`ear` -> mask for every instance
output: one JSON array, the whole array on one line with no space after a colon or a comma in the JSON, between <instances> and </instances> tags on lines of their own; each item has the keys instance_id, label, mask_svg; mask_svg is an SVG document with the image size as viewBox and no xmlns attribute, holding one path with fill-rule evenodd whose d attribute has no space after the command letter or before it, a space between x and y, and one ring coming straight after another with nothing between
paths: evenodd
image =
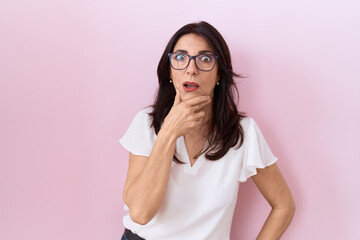
<instances>
[{"instance_id":1,"label":"ear","mask_svg":"<svg viewBox=\"0 0 360 240\"><path fill-rule=\"evenodd\" d=\"M215 80L220 81L221 77L220 75L217 75L217 79Z\"/></svg>"}]
</instances>

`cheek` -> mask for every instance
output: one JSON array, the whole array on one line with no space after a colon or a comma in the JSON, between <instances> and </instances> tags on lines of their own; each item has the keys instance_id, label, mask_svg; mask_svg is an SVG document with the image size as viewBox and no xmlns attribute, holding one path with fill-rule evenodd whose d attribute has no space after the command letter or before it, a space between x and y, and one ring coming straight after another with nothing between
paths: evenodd
<instances>
[{"instance_id":1,"label":"cheek","mask_svg":"<svg viewBox=\"0 0 360 240\"><path fill-rule=\"evenodd\" d=\"M208 76L207 81L207 83L205 84L203 89L206 94L213 95L214 90L216 86L217 78L217 76L215 75L210 75L212 76Z\"/></svg>"},{"instance_id":2,"label":"cheek","mask_svg":"<svg viewBox=\"0 0 360 240\"><path fill-rule=\"evenodd\" d=\"M172 81L175 87L178 88L183 87L181 86L182 82L181 79L181 75L179 71L175 72L171 71L171 75Z\"/></svg>"},{"instance_id":3,"label":"cheek","mask_svg":"<svg viewBox=\"0 0 360 240\"><path fill-rule=\"evenodd\" d=\"M215 87L217 80L218 82L218 78L217 74L208 74L210 75L206 77L207 81L207 88L213 88Z\"/></svg>"}]
</instances>

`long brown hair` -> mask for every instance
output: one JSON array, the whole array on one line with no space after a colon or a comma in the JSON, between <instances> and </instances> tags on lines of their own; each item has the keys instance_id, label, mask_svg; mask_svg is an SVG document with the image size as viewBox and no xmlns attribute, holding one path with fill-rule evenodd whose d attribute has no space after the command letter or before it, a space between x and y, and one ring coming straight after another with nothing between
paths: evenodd
<instances>
[{"instance_id":1,"label":"long brown hair","mask_svg":"<svg viewBox=\"0 0 360 240\"><path fill-rule=\"evenodd\" d=\"M201 22L188 24L179 29L172 37L167 45L159 62L157 71L159 84L156 98L153 105L153 110L150 114L152 117L152 124L157 135L160 130L162 123L172 107L176 93L174 86L170 81L170 65L168 57L168 53L172 52L179 38L186 34L193 33L203 37L218 57L218 74L221 77L220 84L215 86L214 95L212 102L212 116L207 146L199 153L195 157L195 158L204 153L206 158L210 160L218 160L224 156L230 148L235 146L239 142L238 148L242 145L244 137L244 131L239 121L244 117L246 113L238 112L237 107L234 101L234 94L239 95L238 90L232 77L243 77L233 72L229 48L220 33L212 26L206 22L202 21ZM174 155L174 161L180 163L180 162Z\"/></svg>"}]
</instances>

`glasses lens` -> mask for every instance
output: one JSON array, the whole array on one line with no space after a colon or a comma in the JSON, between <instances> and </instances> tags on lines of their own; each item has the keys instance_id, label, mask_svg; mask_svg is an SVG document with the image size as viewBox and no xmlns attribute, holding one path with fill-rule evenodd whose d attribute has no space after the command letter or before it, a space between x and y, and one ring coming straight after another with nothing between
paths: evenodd
<instances>
[{"instance_id":1,"label":"glasses lens","mask_svg":"<svg viewBox=\"0 0 360 240\"><path fill-rule=\"evenodd\" d=\"M205 54L203 55L199 55L196 59L197 65L200 70L208 71L212 69L214 67L215 63L215 57L213 55L209 55Z\"/></svg>"},{"instance_id":2,"label":"glasses lens","mask_svg":"<svg viewBox=\"0 0 360 240\"><path fill-rule=\"evenodd\" d=\"M189 61L189 57L187 55L179 53L175 53L171 55L170 60L171 64L174 69L183 69L187 66Z\"/></svg>"}]
</instances>

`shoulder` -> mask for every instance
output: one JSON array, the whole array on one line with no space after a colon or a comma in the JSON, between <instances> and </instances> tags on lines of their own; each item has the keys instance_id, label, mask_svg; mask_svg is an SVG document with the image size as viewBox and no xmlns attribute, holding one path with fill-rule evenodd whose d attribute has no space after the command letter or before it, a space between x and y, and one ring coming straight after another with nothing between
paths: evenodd
<instances>
[{"instance_id":1,"label":"shoulder","mask_svg":"<svg viewBox=\"0 0 360 240\"><path fill-rule=\"evenodd\" d=\"M137 112L133 120L124 135L120 140L120 142L127 150L135 155L149 156L151 152L153 144L154 144L156 139L156 135L152 127L151 129L152 117L148 114L152 112L152 108L148 107Z\"/></svg>"},{"instance_id":2,"label":"shoulder","mask_svg":"<svg viewBox=\"0 0 360 240\"><path fill-rule=\"evenodd\" d=\"M152 119L151 115L149 114L153 111L153 107L149 107L142 109L136 113L135 118L134 116L133 122L139 124L143 123L141 124L147 123L151 125Z\"/></svg>"},{"instance_id":3,"label":"shoulder","mask_svg":"<svg viewBox=\"0 0 360 240\"><path fill-rule=\"evenodd\" d=\"M246 116L244 117L240 120L240 124L244 131L245 132L249 130L249 129L254 127L255 125L256 127L256 123L255 121L252 117Z\"/></svg>"},{"instance_id":4,"label":"shoulder","mask_svg":"<svg viewBox=\"0 0 360 240\"><path fill-rule=\"evenodd\" d=\"M142 109L136 113L135 117L142 118L147 118L149 117L151 112L153 112L153 107L151 106L149 107L145 107L147 108Z\"/></svg>"},{"instance_id":5,"label":"shoulder","mask_svg":"<svg viewBox=\"0 0 360 240\"><path fill-rule=\"evenodd\" d=\"M152 118L150 114L151 113L153 108L151 107L147 107L137 112L133 118L128 129L129 132L135 133L135 132L139 134L142 132L148 132L151 128L152 122Z\"/></svg>"},{"instance_id":6,"label":"shoulder","mask_svg":"<svg viewBox=\"0 0 360 240\"><path fill-rule=\"evenodd\" d=\"M255 120L251 117L245 117L239 121L243 129L244 136L244 142L248 142L251 139L257 139L262 140L263 138L262 132L261 132L260 128Z\"/></svg>"}]
</instances>

